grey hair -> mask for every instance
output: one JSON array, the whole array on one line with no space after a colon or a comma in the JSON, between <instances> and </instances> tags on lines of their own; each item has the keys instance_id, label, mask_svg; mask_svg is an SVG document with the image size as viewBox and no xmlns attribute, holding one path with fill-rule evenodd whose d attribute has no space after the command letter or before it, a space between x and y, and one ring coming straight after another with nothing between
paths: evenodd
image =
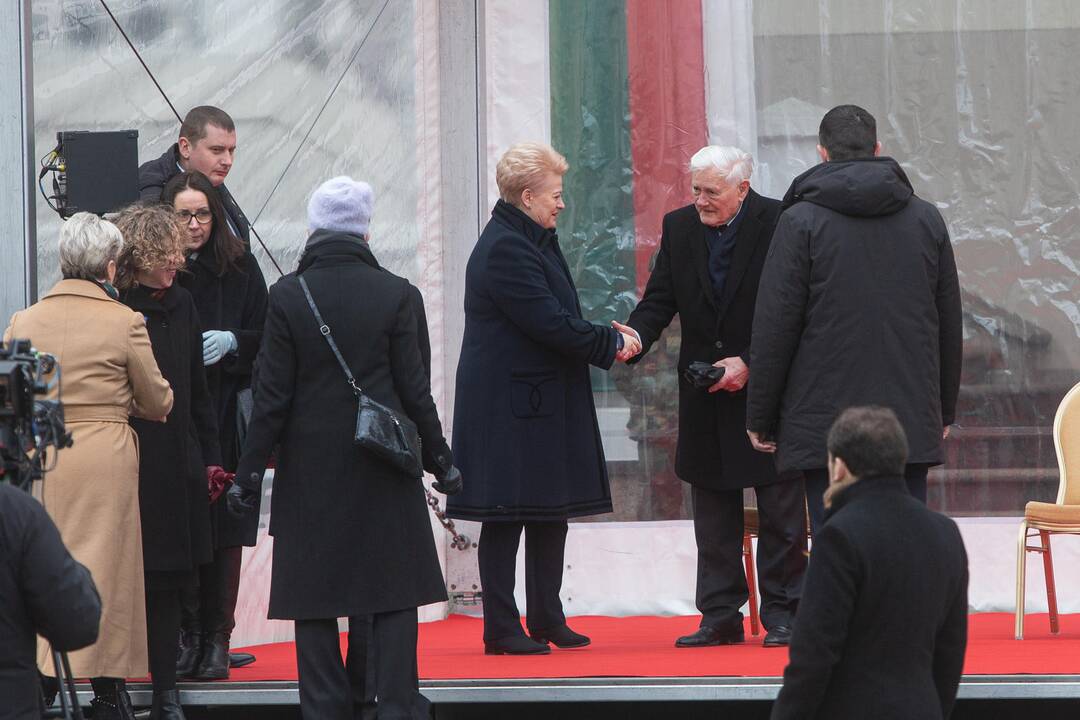
<instances>
[{"instance_id":1,"label":"grey hair","mask_svg":"<svg viewBox=\"0 0 1080 720\"><path fill-rule=\"evenodd\" d=\"M75 214L61 226L59 241L59 253L62 276L66 279L99 280L107 277L108 262L117 260L123 245L123 238L121 232L114 224L91 213L80 212Z\"/></svg>"},{"instance_id":2,"label":"grey hair","mask_svg":"<svg viewBox=\"0 0 1080 720\"><path fill-rule=\"evenodd\" d=\"M702 148L691 157L689 165L692 173L711 169L717 171L729 185L737 185L744 181L748 181L752 175L754 163L753 158L750 154L734 146L726 146L710 145Z\"/></svg>"}]
</instances>

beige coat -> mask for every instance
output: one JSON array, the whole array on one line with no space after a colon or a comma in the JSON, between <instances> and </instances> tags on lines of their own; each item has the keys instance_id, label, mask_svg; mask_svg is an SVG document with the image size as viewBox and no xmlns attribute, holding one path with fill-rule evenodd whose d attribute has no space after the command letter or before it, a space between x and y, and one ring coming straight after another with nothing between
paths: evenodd
<instances>
[{"instance_id":1,"label":"beige coat","mask_svg":"<svg viewBox=\"0 0 1080 720\"><path fill-rule=\"evenodd\" d=\"M138 449L135 435L128 423L129 414L161 420L172 410L173 393L157 366L142 316L110 298L96 284L81 280L62 280L42 300L25 310L15 313L5 333L5 340L29 338L36 349L56 356L61 370L61 398L74 445L56 454L57 464L35 491L59 529L63 540L75 559L89 568L101 596L103 609L98 643L70 655L74 677L138 677L147 675L147 650L141 531L139 509ZM48 645L39 639L38 665L47 675L55 674Z\"/></svg>"}]
</instances>

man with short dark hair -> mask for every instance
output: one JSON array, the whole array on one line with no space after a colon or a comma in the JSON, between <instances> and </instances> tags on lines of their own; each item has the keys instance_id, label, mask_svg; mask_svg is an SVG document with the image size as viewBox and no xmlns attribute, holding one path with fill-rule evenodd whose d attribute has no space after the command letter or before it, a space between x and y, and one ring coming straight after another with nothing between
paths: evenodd
<instances>
[{"instance_id":1,"label":"man with short dark hair","mask_svg":"<svg viewBox=\"0 0 1080 720\"><path fill-rule=\"evenodd\" d=\"M903 474L907 458L907 441L896 415L889 408L857 407L844 410L827 434L829 486L824 499L829 512L815 539L782 688L772 711L773 720L871 718L881 720L949 717L962 671L967 635L967 559L959 530L952 520L930 510L909 495Z\"/></svg>"},{"instance_id":2,"label":"man with short dark hair","mask_svg":"<svg viewBox=\"0 0 1080 720\"><path fill-rule=\"evenodd\" d=\"M238 667L252 663L255 657L247 653L229 654L229 640L235 624L235 608L238 595L243 545L254 545L257 519L240 520L227 513L222 502L210 509L214 522L214 559L200 568L200 588L185 596L181 652L177 668L182 675L210 679L227 679L230 667ZM188 112L181 124L178 140L160 158L144 163L139 169L140 196L142 200L157 201L161 199L163 189L170 179L184 171L198 171L207 177L218 193L226 212L226 219L232 233L249 243L251 228L246 217L223 183L233 166L237 144L235 122L225 111L213 106L197 106ZM203 332L204 348L210 343L217 330L206 327Z\"/></svg>"},{"instance_id":3,"label":"man with short dark hair","mask_svg":"<svg viewBox=\"0 0 1080 720\"><path fill-rule=\"evenodd\" d=\"M916 196L906 175L894 159L881 156L873 115L855 105L841 105L827 112L820 125L818 153L823 162L796 178L787 193L761 278L754 318L746 427L756 449L776 453L778 472L803 471L812 531L816 533L823 519L822 497L827 484L824 432L842 408L869 402L894 409L907 435L911 450L904 473L911 494L925 503L927 469L943 461L942 442L954 420L960 379L962 344L961 302L957 271L946 225L935 205Z\"/></svg>"},{"instance_id":4,"label":"man with short dark hair","mask_svg":"<svg viewBox=\"0 0 1080 720\"><path fill-rule=\"evenodd\" d=\"M250 238L250 223L223 183L232 167L237 145L235 125L232 119L224 110L211 106L198 106L189 111L181 124L178 141L157 159L142 164L139 169L140 199L154 201L160 200L164 186L173 176L185 171L197 171L205 175L218 190L226 210L228 222L233 233L248 242Z\"/></svg>"}]
</instances>

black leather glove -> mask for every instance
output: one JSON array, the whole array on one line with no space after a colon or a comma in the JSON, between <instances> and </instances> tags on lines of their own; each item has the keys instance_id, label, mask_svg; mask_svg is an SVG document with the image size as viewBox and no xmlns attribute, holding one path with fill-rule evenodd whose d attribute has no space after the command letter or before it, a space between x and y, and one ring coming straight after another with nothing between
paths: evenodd
<instances>
[{"instance_id":1,"label":"black leather glove","mask_svg":"<svg viewBox=\"0 0 1080 720\"><path fill-rule=\"evenodd\" d=\"M451 465L450 468L433 482L432 487L436 491L448 496L458 494L463 489L463 479L461 473L455 466Z\"/></svg>"},{"instance_id":2,"label":"black leather glove","mask_svg":"<svg viewBox=\"0 0 1080 720\"><path fill-rule=\"evenodd\" d=\"M257 473L251 473L250 481L254 488L236 481L227 491L226 498L229 513L237 517L242 517L254 511L258 506L260 493L257 488L261 487L261 476Z\"/></svg>"}]
</instances>

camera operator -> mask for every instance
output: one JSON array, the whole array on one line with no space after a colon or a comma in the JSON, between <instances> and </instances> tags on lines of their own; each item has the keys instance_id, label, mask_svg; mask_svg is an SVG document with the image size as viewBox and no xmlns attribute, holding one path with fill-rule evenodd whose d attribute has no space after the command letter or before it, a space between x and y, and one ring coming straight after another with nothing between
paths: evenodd
<instances>
[{"instance_id":1,"label":"camera operator","mask_svg":"<svg viewBox=\"0 0 1080 720\"><path fill-rule=\"evenodd\" d=\"M0 700L0 720L23 720L42 717L41 692L35 658L36 633L41 635L58 651L71 651L90 645L97 640L102 607L98 593L88 570L73 559L61 541L59 531L39 503L28 494L8 484L0 482Z\"/></svg>"}]
</instances>

